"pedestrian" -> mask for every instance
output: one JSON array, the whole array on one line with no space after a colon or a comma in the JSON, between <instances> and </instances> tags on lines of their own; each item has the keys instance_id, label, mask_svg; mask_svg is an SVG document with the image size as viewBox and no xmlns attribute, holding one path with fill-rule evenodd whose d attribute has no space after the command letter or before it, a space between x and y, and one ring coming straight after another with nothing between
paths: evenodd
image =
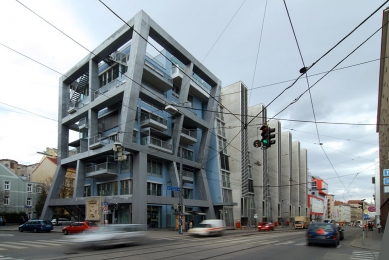
<instances>
[{"instance_id":1,"label":"pedestrian","mask_svg":"<svg viewBox=\"0 0 389 260\"><path fill-rule=\"evenodd\" d=\"M186 232L188 232L189 226L189 221L186 221L185 224L185 228Z\"/></svg>"},{"instance_id":2,"label":"pedestrian","mask_svg":"<svg viewBox=\"0 0 389 260\"><path fill-rule=\"evenodd\" d=\"M57 216L56 219L56 225L59 226L59 220Z\"/></svg>"},{"instance_id":3,"label":"pedestrian","mask_svg":"<svg viewBox=\"0 0 389 260\"><path fill-rule=\"evenodd\" d=\"M25 223L25 220L24 216L21 216L19 222L20 226L21 225Z\"/></svg>"},{"instance_id":4,"label":"pedestrian","mask_svg":"<svg viewBox=\"0 0 389 260\"><path fill-rule=\"evenodd\" d=\"M189 229L192 229L193 225L193 222L191 220L189 223Z\"/></svg>"},{"instance_id":5,"label":"pedestrian","mask_svg":"<svg viewBox=\"0 0 389 260\"><path fill-rule=\"evenodd\" d=\"M381 226L380 223L377 223L377 227L379 234L381 230Z\"/></svg>"},{"instance_id":6,"label":"pedestrian","mask_svg":"<svg viewBox=\"0 0 389 260\"><path fill-rule=\"evenodd\" d=\"M0 226L4 225L3 224L3 219L1 215L0 217Z\"/></svg>"},{"instance_id":7,"label":"pedestrian","mask_svg":"<svg viewBox=\"0 0 389 260\"><path fill-rule=\"evenodd\" d=\"M2 216L3 220L2 224L4 227L6 223L6 219L5 216Z\"/></svg>"}]
</instances>

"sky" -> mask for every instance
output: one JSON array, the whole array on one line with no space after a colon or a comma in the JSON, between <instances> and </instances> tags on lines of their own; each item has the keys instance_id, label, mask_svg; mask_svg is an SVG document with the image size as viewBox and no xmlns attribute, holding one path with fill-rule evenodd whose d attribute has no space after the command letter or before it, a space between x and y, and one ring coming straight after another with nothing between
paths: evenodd
<instances>
[{"instance_id":1,"label":"sky","mask_svg":"<svg viewBox=\"0 0 389 260\"><path fill-rule=\"evenodd\" d=\"M141 10L145 12L217 77L221 80L223 87L241 81L249 88L249 105L261 104L268 105L268 117L280 120L283 132L291 131L293 140L300 142L300 146L308 150L308 173L321 178L328 183L328 192L335 195L335 200L365 199L372 202L374 187L371 180L374 175L378 153L378 136L376 132L378 89L382 12L389 4L385 5L350 35L346 36L383 4L384 0L345 0L341 1L275 0L270 1L260 0L195 0L103 0L123 20L128 21ZM91 51L124 24L98 0L39 0L35 1L19 0L1 0L0 5L0 91L0 159L12 159L26 165L39 162L46 147L57 147L58 122L58 79L89 53L36 15L37 14ZM304 65L310 68L305 76L292 85ZM332 70L339 63L335 70L323 77L325 72ZM156 51L149 46L148 51L153 55ZM332 49L345 36L344 41Z\"/></svg>"}]
</instances>

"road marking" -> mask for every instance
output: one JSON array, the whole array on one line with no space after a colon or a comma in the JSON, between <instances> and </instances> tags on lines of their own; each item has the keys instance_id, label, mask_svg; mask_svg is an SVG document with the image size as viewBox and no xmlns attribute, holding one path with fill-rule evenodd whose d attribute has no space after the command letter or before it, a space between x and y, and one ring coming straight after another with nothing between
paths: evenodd
<instances>
[{"instance_id":1,"label":"road marking","mask_svg":"<svg viewBox=\"0 0 389 260\"><path fill-rule=\"evenodd\" d=\"M0 234L0 236L15 236L12 234Z\"/></svg>"},{"instance_id":2,"label":"road marking","mask_svg":"<svg viewBox=\"0 0 389 260\"><path fill-rule=\"evenodd\" d=\"M362 260L378 259L379 255L379 252L377 251L353 251L352 256L351 255L350 260Z\"/></svg>"},{"instance_id":3,"label":"road marking","mask_svg":"<svg viewBox=\"0 0 389 260\"><path fill-rule=\"evenodd\" d=\"M21 246L9 245L3 243L2 242L1 247L6 247L18 249L23 249L28 247ZM5 243L7 243L6 241Z\"/></svg>"},{"instance_id":4,"label":"road marking","mask_svg":"<svg viewBox=\"0 0 389 260\"><path fill-rule=\"evenodd\" d=\"M306 245L306 242L302 242L300 243L294 245L301 246Z\"/></svg>"}]
</instances>

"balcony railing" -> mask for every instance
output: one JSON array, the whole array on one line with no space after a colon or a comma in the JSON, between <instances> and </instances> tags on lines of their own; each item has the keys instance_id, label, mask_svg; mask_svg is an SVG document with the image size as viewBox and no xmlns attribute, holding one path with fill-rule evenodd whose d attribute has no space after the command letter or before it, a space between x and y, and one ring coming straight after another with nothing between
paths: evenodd
<instances>
[{"instance_id":1,"label":"balcony railing","mask_svg":"<svg viewBox=\"0 0 389 260\"><path fill-rule=\"evenodd\" d=\"M94 149L98 148L107 144L110 144L115 142L115 136L111 136L107 137L108 136L103 136L100 134L89 138L89 149Z\"/></svg>"},{"instance_id":2,"label":"balcony railing","mask_svg":"<svg viewBox=\"0 0 389 260\"><path fill-rule=\"evenodd\" d=\"M208 93L210 93L211 89L211 86L200 77L197 74L193 73L192 78L194 81Z\"/></svg>"},{"instance_id":3,"label":"balcony railing","mask_svg":"<svg viewBox=\"0 0 389 260\"><path fill-rule=\"evenodd\" d=\"M193 178L194 175L193 172L185 171L183 169L182 174L182 176L188 178Z\"/></svg>"},{"instance_id":4,"label":"balcony railing","mask_svg":"<svg viewBox=\"0 0 389 260\"><path fill-rule=\"evenodd\" d=\"M183 128L182 128L181 132L183 133L181 134L184 134L190 137L197 139L197 130L191 130Z\"/></svg>"},{"instance_id":5,"label":"balcony railing","mask_svg":"<svg viewBox=\"0 0 389 260\"><path fill-rule=\"evenodd\" d=\"M151 136L146 136L141 139L141 144L144 145L145 145L158 149L168 152L171 152L172 150L172 144L168 143L164 141Z\"/></svg>"},{"instance_id":6,"label":"balcony railing","mask_svg":"<svg viewBox=\"0 0 389 260\"><path fill-rule=\"evenodd\" d=\"M109 91L113 88L115 87L119 87L120 86L126 82L126 80L121 81L121 80L116 79L112 81L103 86L94 92L94 97L95 99Z\"/></svg>"},{"instance_id":7,"label":"balcony railing","mask_svg":"<svg viewBox=\"0 0 389 260\"><path fill-rule=\"evenodd\" d=\"M141 118L141 123L140 121L141 127L150 126L159 130L166 130L167 128L167 120L163 118L153 114L146 113L142 113Z\"/></svg>"},{"instance_id":8,"label":"balcony railing","mask_svg":"<svg viewBox=\"0 0 389 260\"><path fill-rule=\"evenodd\" d=\"M107 162L103 163L86 167L86 177L100 178L104 178L108 177L117 176L118 170L117 164L115 163L110 163Z\"/></svg>"},{"instance_id":9,"label":"balcony railing","mask_svg":"<svg viewBox=\"0 0 389 260\"><path fill-rule=\"evenodd\" d=\"M68 151L68 156L73 156L73 155L87 151L87 148L80 146L78 147L77 147Z\"/></svg>"},{"instance_id":10,"label":"balcony railing","mask_svg":"<svg viewBox=\"0 0 389 260\"><path fill-rule=\"evenodd\" d=\"M128 188L121 188L120 193L120 195L130 195L130 188L126 187Z\"/></svg>"},{"instance_id":11,"label":"balcony railing","mask_svg":"<svg viewBox=\"0 0 389 260\"><path fill-rule=\"evenodd\" d=\"M157 196L161 196L161 190L152 190L148 189L147 191L147 195Z\"/></svg>"},{"instance_id":12,"label":"balcony railing","mask_svg":"<svg viewBox=\"0 0 389 260\"><path fill-rule=\"evenodd\" d=\"M79 130L84 130L88 129L88 121L86 116L85 118L83 118L79 121L78 126Z\"/></svg>"},{"instance_id":13,"label":"balcony railing","mask_svg":"<svg viewBox=\"0 0 389 260\"><path fill-rule=\"evenodd\" d=\"M99 192L99 196L112 196L117 195L117 191L115 190L100 190Z\"/></svg>"}]
</instances>

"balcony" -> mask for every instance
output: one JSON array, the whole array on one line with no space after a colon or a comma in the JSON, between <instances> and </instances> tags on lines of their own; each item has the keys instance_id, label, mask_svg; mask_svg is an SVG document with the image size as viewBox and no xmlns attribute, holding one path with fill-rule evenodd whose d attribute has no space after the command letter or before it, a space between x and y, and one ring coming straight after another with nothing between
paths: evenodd
<instances>
[{"instance_id":1,"label":"balcony","mask_svg":"<svg viewBox=\"0 0 389 260\"><path fill-rule=\"evenodd\" d=\"M120 80L116 79L103 86L94 92L94 99L96 99L100 96L105 94L107 92L114 88L116 88L122 85L127 81L125 80Z\"/></svg>"},{"instance_id":2,"label":"balcony","mask_svg":"<svg viewBox=\"0 0 389 260\"><path fill-rule=\"evenodd\" d=\"M88 150L84 147L80 146L78 147L77 147L68 151L68 155L69 157L83 152L85 152Z\"/></svg>"},{"instance_id":3,"label":"balcony","mask_svg":"<svg viewBox=\"0 0 389 260\"><path fill-rule=\"evenodd\" d=\"M182 128L180 137L180 141L186 144L192 144L197 143L197 130L191 130L183 128Z\"/></svg>"},{"instance_id":4,"label":"balcony","mask_svg":"<svg viewBox=\"0 0 389 260\"><path fill-rule=\"evenodd\" d=\"M146 81L150 83L155 87L164 92L168 91L168 90L172 89L173 84L170 75L166 74L164 68L159 61L156 61L156 60L152 58L147 54L145 58L145 64L142 77L142 80Z\"/></svg>"},{"instance_id":5,"label":"balcony","mask_svg":"<svg viewBox=\"0 0 389 260\"><path fill-rule=\"evenodd\" d=\"M183 182L186 183L193 183L194 174L193 172L185 171L183 169L182 174Z\"/></svg>"},{"instance_id":6,"label":"balcony","mask_svg":"<svg viewBox=\"0 0 389 260\"><path fill-rule=\"evenodd\" d=\"M100 134L89 138L89 149L93 150L101 147L108 144L113 144L115 141L115 136L103 136Z\"/></svg>"},{"instance_id":7,"label":"balcony","mask_svg":"<svg viewBox=\"0 0 389 260\"><path fill-rule=\"evenodd\" d=\"M111 190L99 190L99 196L113 196L117 195L117 191Z\"/></svg>"},{"instance_id":8,"label":"balcony","mask_svg":"<svg viewBox=\"0 0 389 260\"><path fill-rule=\"evenodd\" d=\"M87 131L88 129L88 121L86 117L84 118L83 118L79 121L78 126L79 131Z\"/></svg>"},{"instance_id":9,"label":"balcony","mask_svg":"<svg viewBox=\"0 0 389 260\"><path fill-rule=\"evenodd\" d=\"M86 177L89 178L100 178L115 177L118 175L117 164L115 163L110 163L106 162L104 163L103 163L86 167Z\"/></svg>"},{"instance_id":10,"label":"balcony","mask_svg":"<svg viewBox=\"0 0 389 260\"><path fill-rule=\"evenodd\" d=\"M141 145L145 145L151 148L153 148L164 152L171 153L172 153L172 144L169 143L151 136L146 136L141 138Z\"/></svg>"},{"instance_id":11,"label":"balcony","mask_svg":"<svg viewBox=\"0 0 389 260\"><path fill-rule=\"evenodd\" d=\"M130 188L126 187L128 188L121 188L120 193L120 195L130 195L133 193L130 193Z\"/></svg>"},{"instance_id":12,"label":"balcony","mask_svg":"<svg viewBox=\"0 0 389 260\"><path fill-rule=\"evenodd\" d=\"M167 120L163 119L163 118L156 115L147 113L143 113L141 116L141 124L140 122L141 127L152 127L158 130L162 131L167 130Z\"/></svg>"}]
</instances>

